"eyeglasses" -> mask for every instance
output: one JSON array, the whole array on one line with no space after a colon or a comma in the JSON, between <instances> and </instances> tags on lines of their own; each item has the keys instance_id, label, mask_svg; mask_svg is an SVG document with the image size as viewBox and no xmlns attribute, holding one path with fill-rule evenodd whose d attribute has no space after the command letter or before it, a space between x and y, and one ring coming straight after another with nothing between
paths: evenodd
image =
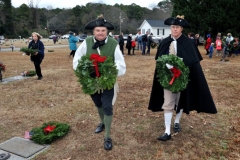
<instances>
[{"instance_id":1,"label":"eyeglasses","mask_svg":"<svg viewBox=\"0 0 240 160\"><path fill-rule=\"evenodd\" d=\"M173 25L169 27L172 29L178 29L182 27L180 26L175 26Z\"/></svg>"}]
</instances>

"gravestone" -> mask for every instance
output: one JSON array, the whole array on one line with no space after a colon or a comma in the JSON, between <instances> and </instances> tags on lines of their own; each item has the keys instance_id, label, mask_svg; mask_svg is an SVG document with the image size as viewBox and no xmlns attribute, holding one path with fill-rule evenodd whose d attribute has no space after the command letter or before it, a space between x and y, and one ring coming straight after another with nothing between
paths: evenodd
<instances>
[{"instance_id":1,"label":"gravestone","mask_svg":"<svg viewBox=\"0 0 240 160\"><path fill-rule=\"evenodd\" d=\"M32 158L37 154L49 148L49 145L41 145L34 142L30 140L19 137L14 137L0 144L0 152L4 153L4 151L12 155L10 157L8 160L15 160L14 157L20 157L20 159L15 159L18 160L25 160L31 158Z\"/></svg>"},{"instance_id":2,"label":"gravestone","mask_svg":"<svg viewBox=\"0 0 240 160\"><path fill-rule=\"evenodd\" d=\"M13 77L4 78L3 77L2 82L0 80L0 84L1 83L6 83L14 81L21 80L29 78L30 77L24 76L15 76Z\"/></svg>"}]
</instances>

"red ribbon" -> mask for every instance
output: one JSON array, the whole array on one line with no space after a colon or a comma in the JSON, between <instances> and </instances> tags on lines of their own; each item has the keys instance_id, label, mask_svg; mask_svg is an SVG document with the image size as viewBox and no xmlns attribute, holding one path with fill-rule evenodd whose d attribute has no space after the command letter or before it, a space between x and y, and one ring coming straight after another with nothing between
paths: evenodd
<instances>
[{"instance_id":1,"label":"red ribbon","mask_svg":"<svg viewBox=\"0 0 240 160\"><path fill-rule=\"evenodd\" d=\"M171 86L173 84L174 80L180 76L181 75L181 71L175 67L174 67L170 69L173 74L173 76L170 82L169 83Z\"/></svg>"},{"instance_id":2,"label":"red ribbon","mask_svg":"<svg viewBox=\"0 0 240 160\"><path fill-rule=\"evenodd\" d=\"M56 127L57 126L53 126L49 125L48 126L44 128L44 132L47 134L53 131Z\"/></svg>"},{"instance_id":3,"label":"red ribbon","mask_svg":"<svg viewBox=\"0 0 240 160\"><path fill-rule=\"evenodd\" d=\"M102 56L102 58L99 54L95 53L93 54L91 54L90 59L91 60L93 60L93 63L95 71L97 77L100 77L100 74L98 68L98 63L101 63L105 61L106 60L106 56Z\"/></svg>"},{"instance_id":4,"label":"red ribbon","mask_svg":"<svg viewBox=\"0 0 240 160\"><path fill-rule=\"evenodd\" d=\"M0 69L3 71L5 71L5 65L1 64L0 65Z\"/></svg>"}]
</instances>

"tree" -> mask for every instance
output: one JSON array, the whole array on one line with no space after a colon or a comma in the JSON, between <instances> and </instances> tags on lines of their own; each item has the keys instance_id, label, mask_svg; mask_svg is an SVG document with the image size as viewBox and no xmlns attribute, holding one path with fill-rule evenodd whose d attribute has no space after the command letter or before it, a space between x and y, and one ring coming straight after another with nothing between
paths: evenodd
<instances>
[{"instance_id":1,"label":"tree","mask_svg":"<svg viewBox=\"0 0 240 160\"><path fill-rule=\"evenodd\" d=\"M20 36L24 37L29 37L30 34L29 31L31 28L30 17L31 14L30 9L26 4L22 4L22 5L18 7L20 8L12 8L13 22L14 26L18 26L14 28L14 32L16 33L16 36L22 35Z\"/></svg>"},{"instance_id":2,"label":"tree","mask_svg":"<svg viewBox=\"0 0 240 160\"><path fill-rule=\"evenodd\" d=\"M162 12L168 14L169 15L170 14L171 16L173 9L173 5L171 1L169 0L162 0L164 1L160 1L158 4L159 9L160 8Z\"/></svg>"},{"instance_id":3,"label":"tree","mask_svg":"<svg viewBox=\"0 0 240 160\"><path fill-rule=\"evenodd\" d=\"M87 10L85 6L81 6L77 5L73 8L72 9L73 14L75 17L75 21L74 19L75 23L74 23L75 25L74 30L78 32L79 34L79 32L83 32L84 28L83 29L82 18L84 14L85 14Z\"/></svg>"},{"instance_id":4,"label":"tree","mask_svg":"<svg viewBox=\"0 0 240 160\"><path fill-rule=\"evenodd\" d=\"M141 7L133 2L131 5L117 4L113 6L100 3L88 3L84 6L77 5L71 9L58 8L54 9L53 7L49 6L45 8L38 8L39 0L28 0L28 4L23 4L17 8L12 7L12 11L13 19L12 19L14 26L18 26L14 30L15 35L27 35L32 31L36 31L45 36L47 36L51 31L55 31L59 33L64 34L71 30L77 33L84 33L89 32L84 30L85 24L92 20L96 19L99 14L104 13L104 18L109 21L114 25L115 29L113 32L115 34L119 34L120 28L121 25L121 31L125 33L136 33L136 29L141 25L144 19L159 19L169 17L169 13L163 10L163 9L152 4L151 5L153 9L151 10L145 7ZM0 14L0 33L5 32L6 26L5 14ZM5 3L3 3L7 0L0 0L0 9L2 13ZM120 21L120 12L121 14L121 19L123 19L123 22ZM88 33L92 35L92 31Z\"/></svg>"},{"instance_id":5,"label":"tree","mask_svg":"<svg viewBox=\"0 0 240 160\"><path fill-rule=\"evenodd\" d=\"M31 11L32 19L32 24L33 28L39 28L38 21L38 17L39 19L38 14L38 5L40 1L41 0L36 0L36 3L34 7L34 0L29 0L29 7Z\"/></svg>"},{"instance_id":6,"label":"tree","mask_svg":"<svg viewBox=\"0 0 240 160\"><path fill-rule=\"evenodd\" d=\"M12 15L12 7L11 0L2 0L0 1L1 13L1 27L0 32L7 34L5 35L10 35L14 33L14 29Z\"/></svg>"},{"instance_id":7,"label":"tree","mask_svg":"<svg viewBox=\"0 0 240 160\"><path fill-rule=\"evenodd\" d=\"M25 4L21 4L23 5L19 6L19 8L16 8L15 10L16 14L15 12L14 16L15 14L14 19L16 23L17 21L19 28L23 28L30 27L29 18L30 20L30 8Z\"/></svg>"},{"instance_id":8,"label":"tree","mask_svg":"<svg viewBox=\"0 0 240 160\"><path fill-rule=\"evenodd\" d=\"M180 14L185 16L186 20L190 22L191 26L191 32L200 33L203 35L210 33L214 36L219 32L226 34L227 32L231 32L235 35L239 34L240 28L240 27L239 23L236 23L238 18L238 6L240 6L240 1L238 0L210 0L212 1L206 0L172 0L172 1L174 5L172 16L176 16L176 15Z\"/></svg>"}]
</instances>

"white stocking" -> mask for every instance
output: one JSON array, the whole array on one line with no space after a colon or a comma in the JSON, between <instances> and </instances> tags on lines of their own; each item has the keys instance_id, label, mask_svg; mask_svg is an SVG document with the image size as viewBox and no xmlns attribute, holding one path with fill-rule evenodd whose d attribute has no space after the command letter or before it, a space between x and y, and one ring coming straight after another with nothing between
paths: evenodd
<instances>
[{"instance_id":1,"label":"white stocking","mask_svg":"<svg viewBox=\"0 0 240 160\"><path fill-rule=\"evenodd\" d=\"M179 123L183 110L184 109L180 109L180 112L176 114L176 118L174 123Z\"/></svg>"},{"instance_id":2,"label":"white stocking","mask_svg":"<svg viewBox=\"0 0 240 160\"><path fill-rule=\"evenodd\" d=\"M169 136L171 132L170 130L171 126L172 112L168 113L164 113L165 125L165 134L166 132Z\"/></svg>"}]
</instances>

